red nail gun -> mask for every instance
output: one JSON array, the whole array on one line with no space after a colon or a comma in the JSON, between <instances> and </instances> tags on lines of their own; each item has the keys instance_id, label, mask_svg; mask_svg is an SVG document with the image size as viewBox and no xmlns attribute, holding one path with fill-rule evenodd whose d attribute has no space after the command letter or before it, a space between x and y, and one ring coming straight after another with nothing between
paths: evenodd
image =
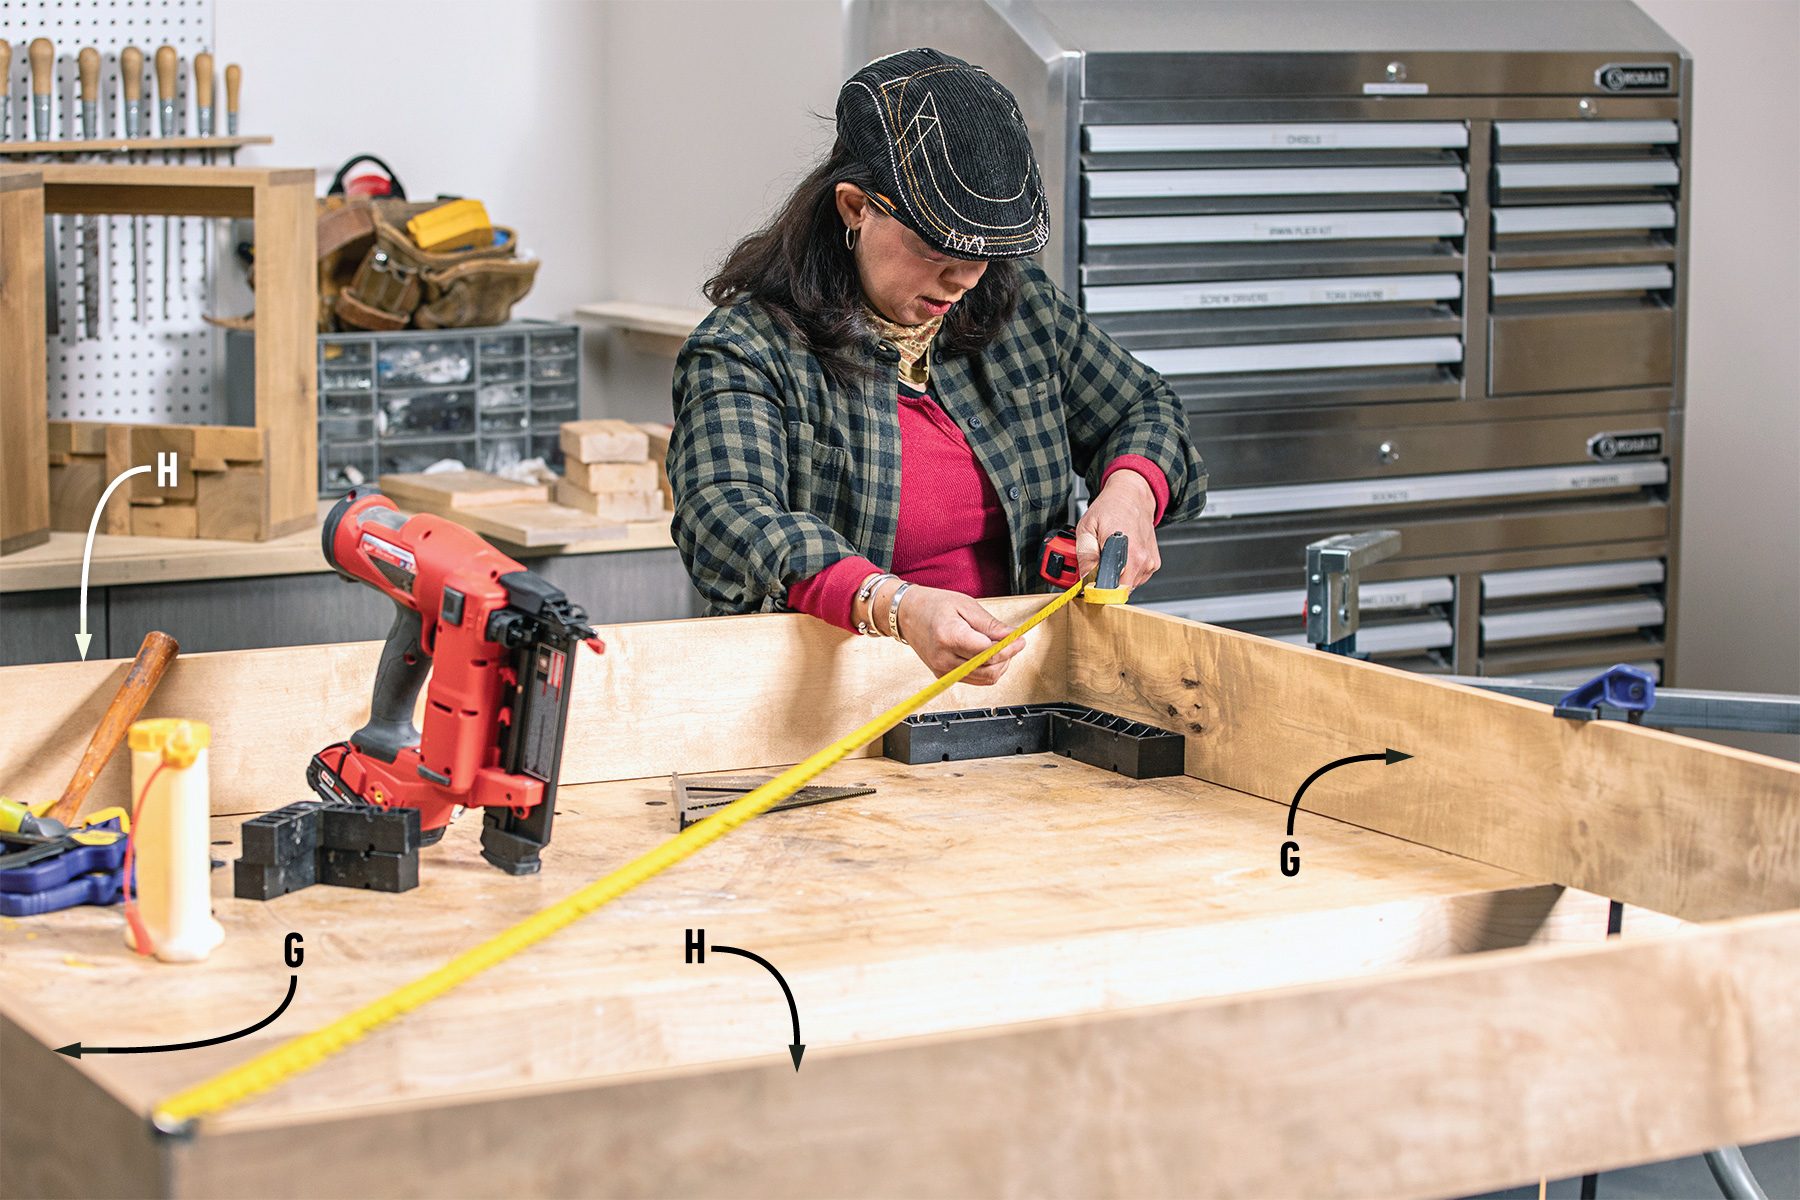
<instances>
[{"instance_id":1,"label":"red nail gun","mask_svg":"<svg viewBox=\"0 0 1800 1200\"><path fill-rule=\"evenodd\" d=\"M326 516L322 537L325 559L345 578L369 584L393 599L398 612L379 661L369 722L349 738L313 756L307 781L326 801L418 808L424 843L436 842L458 807L485 807L482 857L512 875L535 873L551 835L554 797L572 684L574 646L583 641L598 654L605 650L582 611L556 588L465 528L435 514L407 515L373 488L349 492ZM429 674L423 735L412 723L417 695Z\"/></svg>"}]
</instances>

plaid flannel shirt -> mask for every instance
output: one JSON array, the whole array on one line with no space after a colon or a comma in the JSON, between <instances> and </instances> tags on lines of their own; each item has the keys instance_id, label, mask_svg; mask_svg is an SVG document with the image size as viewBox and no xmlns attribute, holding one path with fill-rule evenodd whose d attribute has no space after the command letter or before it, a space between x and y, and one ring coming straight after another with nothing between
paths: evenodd
<instances>
[{"instance_id":1,"label":"plaid flannel shirt","mask_svg":"<svg viewBox=\"0 0 1800 1200\"><path fill-rule=\"evenodd\" d=\"M677 360L673 387L675 423L666 464L675 502L672 533L694 582L714 614L784 609L789 586L858 553L883 566L891 565L899 515L900 479L897 354L872 338L866 352L883 368L878 376L844 387L832 381L801 342L753 300L714 310L685 343ZM1096 495L1104 469L1120 455L1138 454L1162 468L1171 493L1164 521L1191 520L1203 508L1207 474L1188 433L1183 406L1163 380L1094 326L1033 262L1023 260L1023 291L1017 312L996 340L977 355L933 359L930 394L961 429L1001 500L1013 540L1012 590L1019 593L1044 589L1035 563L1045 534L1063 525L1077 472Z\"/></svg>"}]
</instances>

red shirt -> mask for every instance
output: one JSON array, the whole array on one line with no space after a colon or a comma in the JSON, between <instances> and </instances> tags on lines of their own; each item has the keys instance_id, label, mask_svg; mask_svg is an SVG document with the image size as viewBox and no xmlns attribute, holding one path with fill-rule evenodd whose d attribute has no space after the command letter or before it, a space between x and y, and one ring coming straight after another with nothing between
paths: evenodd
<instances>
[{"instance_id":1,"label":"red shirt","mask_svg":"<svg viewBox=\"0 0 1800 1200\"><path fill-rule=\"evenodd\" d=\"M956 423L927 394L900 391L898 410L901 441L901 492L892 573L922 586L958 591L974 597L1000 596L1010 591L1012 546L1006 515L997 492ZM851 613L856 591L864 579L881 569L864 556L843 559L789 588L788 606L846 629L854 629ZM1134 470L1146 479L1157 498L1156 518L1159 522L1169 499L1167 480L1160 468L1146 458L1123 455L1108 466L1105 477L1120 469Z\"/></svg>"}]
</instances>

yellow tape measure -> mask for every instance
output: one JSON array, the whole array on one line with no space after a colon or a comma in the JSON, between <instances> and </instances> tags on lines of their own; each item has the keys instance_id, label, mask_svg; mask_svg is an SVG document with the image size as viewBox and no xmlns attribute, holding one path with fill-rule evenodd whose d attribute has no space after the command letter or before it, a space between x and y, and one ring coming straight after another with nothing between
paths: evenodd
<instances>
[{"instance_id":1,"label":"yellow tape measure","mask_svg":"<svg viewBox=\"0 0 1800 1200\"><path fill-rule=\"evenodd\" d=\"M890 709L644 855L462 954L427 974L317 1030L296 1037L210 1079L168 1097L153 1109L152 1122L164 1132L176 1132L193 1121L222 1111L322 1064L378 1027L429 1002L588 915L765 812L854 751L865 746L960 681L1080 594L1086 582L1077 582L1034 613L1007 636Z\"/></svg>"}]
</instances>

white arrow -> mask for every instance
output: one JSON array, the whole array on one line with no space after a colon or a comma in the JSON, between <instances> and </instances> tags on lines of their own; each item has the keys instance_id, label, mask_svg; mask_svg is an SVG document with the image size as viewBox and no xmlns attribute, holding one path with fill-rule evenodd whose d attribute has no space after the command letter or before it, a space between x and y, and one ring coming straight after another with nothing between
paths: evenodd
<instances>
[{"instance_id":1,"label":"white arrow","mask_svg":"<svg viewBox=\"0 0 1800 1200\"><path fill-rule=\"evenodd\" d=\"M86 606L90 565L94 539L101 514L114 490L126 480L138 474L151 472L153 468L149 465L142 465L123 472L111 481L103 492L91 519L84 549L79 597L79 610L80 630L75 636L81 658L85 661L92 635L88 632Z\"/></svg>"}]
</instances>

